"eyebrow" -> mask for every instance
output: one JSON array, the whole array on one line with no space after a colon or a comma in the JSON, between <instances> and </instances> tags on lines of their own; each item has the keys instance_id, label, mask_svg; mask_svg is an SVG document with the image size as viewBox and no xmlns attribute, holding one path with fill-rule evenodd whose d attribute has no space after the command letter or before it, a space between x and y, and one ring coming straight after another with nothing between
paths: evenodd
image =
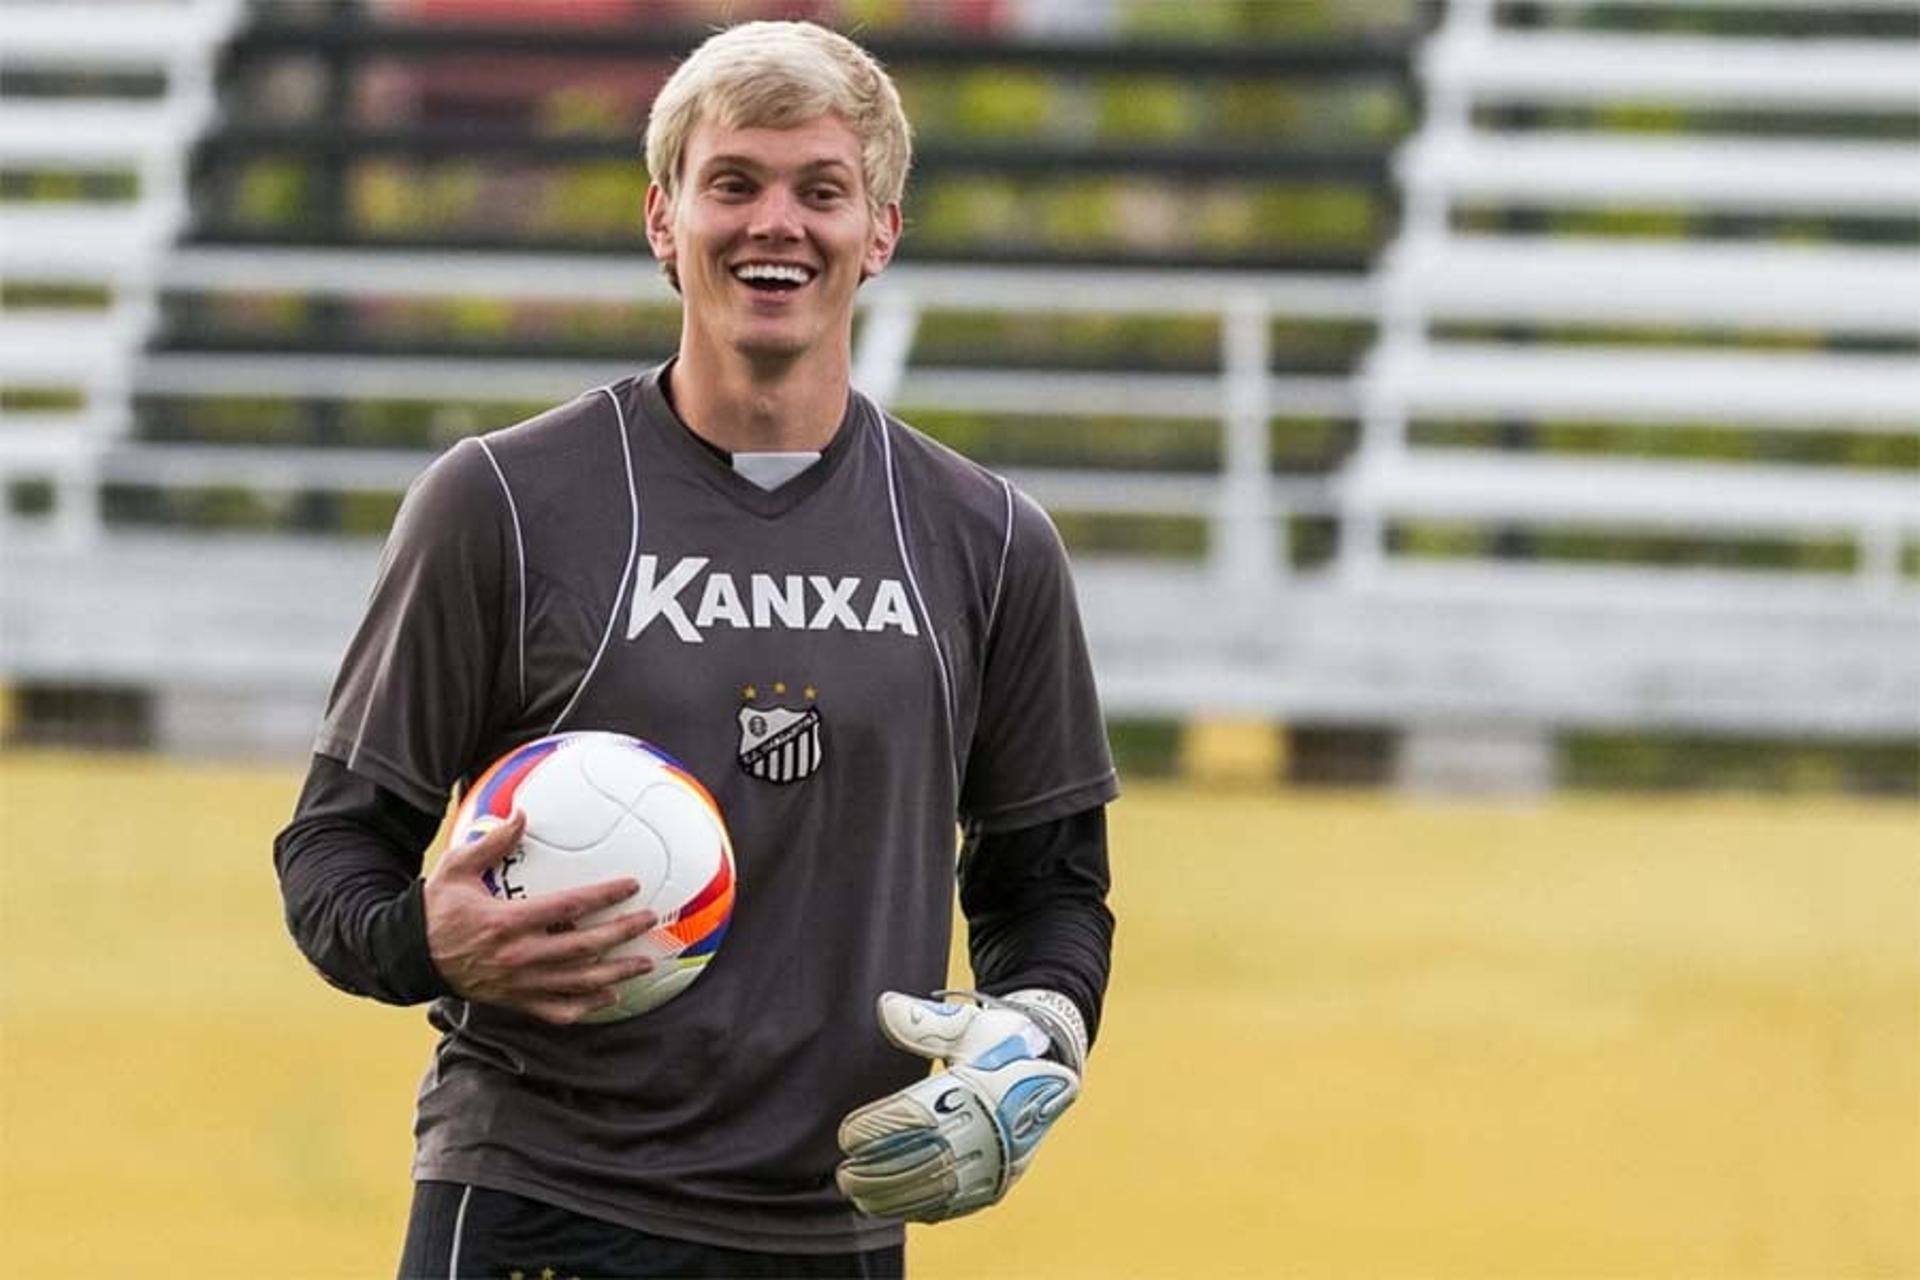
<instances>
[{"instance_id":1,"label":"eyebrow","mask_svg":"<svg viewBox=\"0 0 1920 1280\"><path fill-rule=\"evenodd\" d=\"M701 172L711 172L718 168L737 168L759 171L772 167L750 156L728 153L709 157L700 167ZM805 162L798 167L798 173L807 174L828 170L837 170L850 174L856 172L854 166L838 158L826 157Z\"/></svg>"}]
</instances>

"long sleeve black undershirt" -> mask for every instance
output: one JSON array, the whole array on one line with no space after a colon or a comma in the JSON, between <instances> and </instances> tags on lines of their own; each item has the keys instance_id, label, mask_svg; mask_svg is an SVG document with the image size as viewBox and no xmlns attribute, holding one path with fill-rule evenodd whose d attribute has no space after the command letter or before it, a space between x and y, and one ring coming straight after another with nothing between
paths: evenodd
<instances>
[{"instance_id":1,"label":"long sleeve black undershirt","mask_svg":"<svg viewBox=\"0 0 1920 1280\"><path fill-rule=\"evenodd\" d=\"M421 866L441 820L325 756L315 755L291 822L274 841L274 857L288 927L301 950L326 980L346 991L395 1004L413 1004L451 993L432 962L427 942Z\"/></svg>"},{"instance_id":2,"label":"long sleeve black undershirt","mask_svg":"<svg viewBox=\"0 0 1920 1280\"><path fill-rule=\"evenodd\" d=\"M441 820L325 756L315 755L292 820L275 840L274 855L288 927L300 949L328 981L347 991L394 1004L411 1004L452 993L430 959L420 867ZM1086 1018L1090 1042L1097 1029L1109 968L1113 918L1105 903L1109 877L1104 806L1011 832L966 835L959 865L960 893L977 987L991 995L1040 986L1072 998Z\"/></svg>"},{"instance_id":3,"label":"long sleeve black undershirt","mask_svg":"<svg viewBox=\"0 0 1920 1280\"><path fill-rule=\"evenodd\" d=\"M960 904L968 924L970 960L978 990L997 995L1028 988L1048 988L1070 997L1085 1017L1089 1045L1097 1035L1109 971L1114 919L1105 901L1110 884L1105 807L1101 805L1024 829L988 834L969 830L963 842L959 866Z\"/></svg>"}]
</instances>

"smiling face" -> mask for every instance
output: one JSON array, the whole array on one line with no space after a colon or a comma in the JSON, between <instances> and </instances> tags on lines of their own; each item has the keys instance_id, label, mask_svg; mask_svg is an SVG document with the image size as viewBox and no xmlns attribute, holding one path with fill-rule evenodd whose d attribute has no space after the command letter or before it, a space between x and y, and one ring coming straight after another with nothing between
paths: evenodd
<instances>
[{"instance_id":1,"label":"smiling face","mask_svg":"<svg viewBox=\"0 0 1920 1280\"><path fill-rule=\"evenodd\" d=\"M710 358L730 352L758 365L791 363L807 356L850 361L851 318L857 285L886 266L899 237L899 206L872 210L863 179L860 139L842 119L830 113L792 128L729 128L708 120L695 125L686 140L676 198L669 200L661 186L650 186L647 198L647 236L657 258L673 266L684 301L683 354L695 347Z\"/></svg>"}]
</instances>

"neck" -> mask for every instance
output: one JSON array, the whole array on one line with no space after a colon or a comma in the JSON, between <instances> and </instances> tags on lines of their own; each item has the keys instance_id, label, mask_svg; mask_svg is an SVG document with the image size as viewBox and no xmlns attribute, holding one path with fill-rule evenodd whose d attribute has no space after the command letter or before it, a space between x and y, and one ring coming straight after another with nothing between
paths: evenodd
<instances>
[{"instance_id":1,"label":"neck","mask_svg":"<svg viewBox=\"0 0 1920 1280\"><path fill-rule=\"evenodd\" d=\"M821 450L831 441L845 415L850 385L849 361L845 359L823 361L817 357L777 361L755 361L732 352L716 352L703 343L683 339L677 360L669 374L671 399L680 418L698 435L728 452L798 451Z\"/></svg>"}]
</instances>

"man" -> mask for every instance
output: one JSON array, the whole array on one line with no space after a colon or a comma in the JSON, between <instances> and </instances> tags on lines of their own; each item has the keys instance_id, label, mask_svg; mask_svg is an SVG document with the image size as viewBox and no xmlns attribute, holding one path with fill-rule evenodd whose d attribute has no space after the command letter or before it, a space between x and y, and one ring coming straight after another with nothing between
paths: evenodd
<instances>
[{"instance_id":1,"label":"man","mask_svg":"<svg viewBox=\"0 0 1920 1280\"><path fill-rule=\"evenodd\" d=\"M1111 934L1103 805L1117 793L1062 548L1046 516L1003 481L914 433L849 389L851 321L857 287L886 266L899 239L909 131L891 82L857 45L808 23L749 23L711 38L679 69L655 102L648 130L647 238L684 302L677 358L507 430L461 442L420 477L397 518L368 611L337 678L296 815L275 846L290 927L306 955L337 986L396 1003L427 1001L441 1038L419 1094L415 1199L400 1271L416 1275L901 1275L904 1220L939 1221L995 1202L1076 1093L1106 985ZM602 957L654 923L640 911L580 929L571 922L632 895L628 880L522 901L492 899L480 875L512 849L517 823L418 871L449 793L508 748L545 733L590 727L655 740L695 771L718 799L735 839L740 891L728 939L697 985L671 1004L625 1022L580 1022L646 961ZM945 982L957 818L963 826L959 886L979 996L923 999ZM816 747L771 770L761 749L768 720L807 724Z\"/></svg>"}]
</instances>

